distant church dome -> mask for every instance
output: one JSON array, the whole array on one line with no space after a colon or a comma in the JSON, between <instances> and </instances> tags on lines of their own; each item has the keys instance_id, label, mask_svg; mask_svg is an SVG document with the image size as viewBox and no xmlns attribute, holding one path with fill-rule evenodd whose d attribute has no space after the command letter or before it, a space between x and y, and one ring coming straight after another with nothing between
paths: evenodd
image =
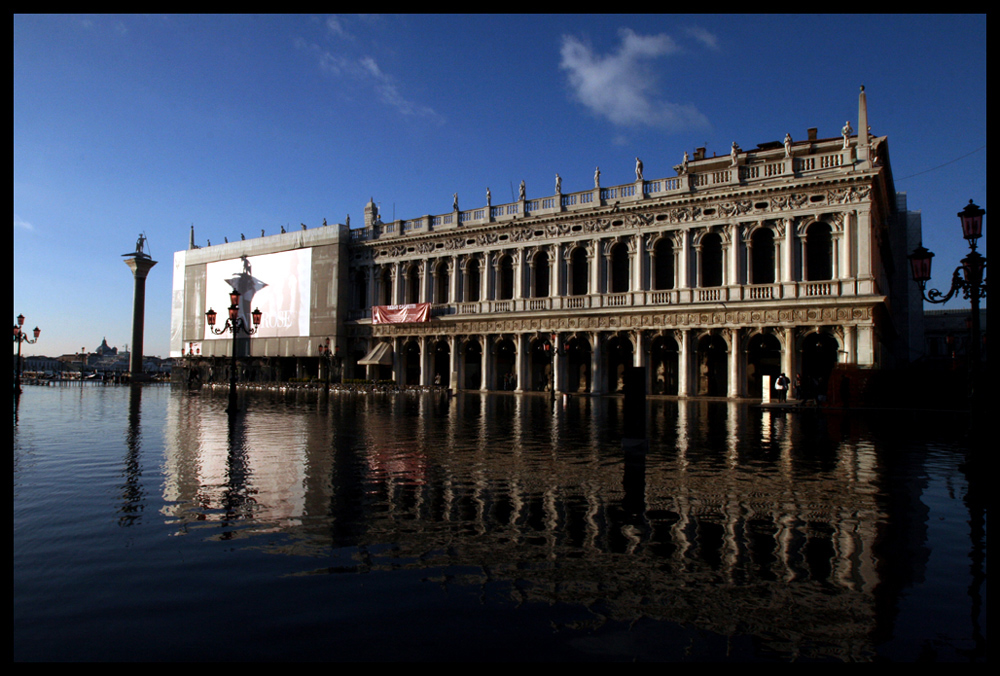
<instances>
[{"instance_id":1,"label":"distant church dome","mask_svg":"<svg viewBox=\"0 0 1000 676\"><path fill-rule=\"evenodd\" d=\"M117 348L111 347L107 344L106 337L102 341L101 345L95 350L95 354L102 356L117 355Z\"/></svg>"}]
</instances>

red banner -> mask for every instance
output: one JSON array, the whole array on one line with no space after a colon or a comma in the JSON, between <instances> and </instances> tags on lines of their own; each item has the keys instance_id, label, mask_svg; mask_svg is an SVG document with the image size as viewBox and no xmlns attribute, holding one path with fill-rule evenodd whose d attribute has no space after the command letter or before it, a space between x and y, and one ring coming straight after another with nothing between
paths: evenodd
<instances>
[{"instance_id":1,"label":"red banner","mask_svg":"<svg viewBox=\"0 0 1000 676\"><path fill-rule=\"evenodd\" d=\"M382 306L372 306L372 324L396 323L423 322L429 321L431 304L429 303Z\"/></svg>"}]
</instances>

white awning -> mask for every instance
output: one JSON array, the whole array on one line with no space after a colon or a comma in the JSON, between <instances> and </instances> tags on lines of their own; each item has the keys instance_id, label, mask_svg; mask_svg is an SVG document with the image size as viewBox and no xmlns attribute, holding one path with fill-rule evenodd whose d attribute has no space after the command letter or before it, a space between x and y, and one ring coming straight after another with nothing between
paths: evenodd
<instances>
[{"instance_id":1,"label":"white awning","mask_svg":"<svg viewBox=\"0 0 1000 676\"><path fill-rule=\"evenodd\" d=\"M383 365L392 366L392 348L390 343L386 342L380 342L362 359L357 363L361 365Z\"/></svg>"}]
</instances>

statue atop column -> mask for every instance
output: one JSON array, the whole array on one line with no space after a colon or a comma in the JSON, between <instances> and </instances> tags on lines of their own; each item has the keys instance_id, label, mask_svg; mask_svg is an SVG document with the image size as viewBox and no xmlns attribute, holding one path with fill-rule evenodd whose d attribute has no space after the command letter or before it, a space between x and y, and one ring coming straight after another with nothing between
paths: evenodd
<instances>
[{"instance_id":1,"label":"statue atop column","mask_svg":"<svg viewBox=\"0 0 1000 676\"><path fill-rule=\"evenodd\" d=\"M595 169L594 178L594 186L596 189L600 189L600 178L601 172L600 172L599 166Z\"/></svg>"},{"instance_id":2,"label":"statue atop column","mask_svg":"<svg viewBox=\"0 0 1000 676\"><path fill-rule=\"evenodd\" d=\"M643 180L643 164L641 160L636 156L635 172L636 176L636 181L640 181Z\"/></svg>"}]
</instances>

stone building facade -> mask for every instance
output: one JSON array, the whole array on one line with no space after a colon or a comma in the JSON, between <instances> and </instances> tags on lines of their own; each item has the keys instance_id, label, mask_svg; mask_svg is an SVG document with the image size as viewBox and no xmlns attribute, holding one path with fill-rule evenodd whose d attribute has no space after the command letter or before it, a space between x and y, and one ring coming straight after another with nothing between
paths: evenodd
<instances>
[{"instance_id":1,"label":"stone building facade","mask_svg":"<svg viewBox=\"0 0 1000 676\"><path fill-rule=\"evenodd\" d=\"M920 219L905 215L905 199L894 192L886 137L870 135L863 89L856 132L848 122L839 136L820 139L812 128L805 139L776 141L746 151L734 143L728 155L706 158L704 148L683 156L672 177L647 179L637 157L635 182L604 187L596 170L592 189L565 193L557 175L553 195L528 199L523 181L517 201L494 206L488 190L482 206L462 211L456 194L451 212L383 223L371 199L362 228L329 227L340 243L337 287L343 311L323 314L338 326L324 326L325 339L333 341L342 377L391 379L402 385L449 385L458 389L532 391L602 394L619 391L625 366L646 366L647 392L683 396L760 397L764 383L782 373L823 384L836 364L868 370L890 366L908 354L908 311L905 253ZM324 335L297 340L295 349L262 346L255 354L298 358L307 370L325 365L318 351ZM423 321L375 322L373 308L425 307Z\"/></svg>"},{"instance_id":2,"label":"stone building facade","mask_svg":"<svg viewBox=\"0 0 1000 676\"><path fill-rule=\"evenodd\" d=\"M870 136L862 91L857 135L848 123L839 137L819 139L811 129L806 139L762 144L749 152L734 145L730 155L707 158L701 148L676 167L677 176L648 180L637 158L635 183L604 188L596 171L594 189L564 194L557 176L555 194L537 199L521 198L512 203L459 210L456 199L452 213L382 224L372 201L367 207L365 227L351 231L348 268L351 305L346 326L349 365L358 376L362 367L403 384L451 383L461 389L606 393L620 390L624 366L646 366L649 392L689 396L760 396L764 375L797 374L823 383L836 363L874 369L892 364L893 353L906 336L892 310L893 277L903 273L906 221L898 212L885 137ZM371 306L430 303L429 322L372 324Z\"/></svg>"}]
</instances>

